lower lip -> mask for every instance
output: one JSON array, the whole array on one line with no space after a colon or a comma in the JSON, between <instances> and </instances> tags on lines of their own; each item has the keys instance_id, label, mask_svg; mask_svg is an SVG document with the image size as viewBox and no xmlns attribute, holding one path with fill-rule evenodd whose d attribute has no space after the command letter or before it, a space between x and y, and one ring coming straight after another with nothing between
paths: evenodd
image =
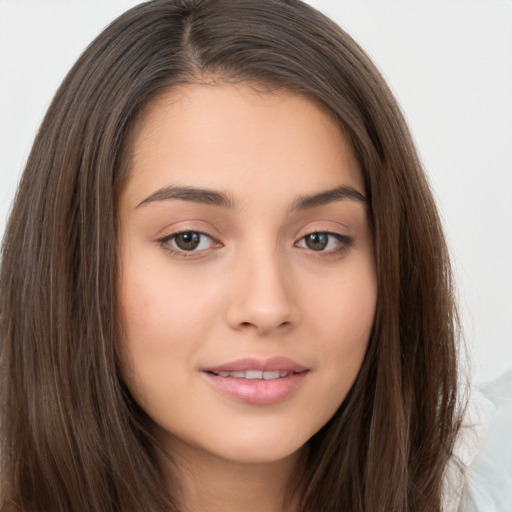
<instances>
[{"instance_id":1,"label":"lower lip","mask_svg":"<svg viewBox=\"0 0 512 512\"><path fill-rule=\"evenodd\" d=\"M243 402L258 405L267 405L276 403L284 400L294 393L302 384L309 372L306 371L298 373L294 373L287 376L276 379L250 379L227 377L223 377L207 372L203 373L211 384L218 390L224 394Z\"/></svg>"}]
</instances>

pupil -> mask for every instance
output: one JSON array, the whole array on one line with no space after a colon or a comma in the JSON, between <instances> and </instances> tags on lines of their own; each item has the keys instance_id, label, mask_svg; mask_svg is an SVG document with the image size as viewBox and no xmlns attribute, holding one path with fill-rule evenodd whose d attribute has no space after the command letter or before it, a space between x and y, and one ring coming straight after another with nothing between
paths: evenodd
<instances>
[{"instance_id":1,"label":"pupil","mask_svg":"<svg viewBox=\"0 0 512 512\"><path fill-rule=\"evenodd\" d=\"M315 250L324 250L328 243L328 235L325 233L313 233L308 235L306 239L306 244L310 249Z\"/></svg>"},{"instance_id":2,"label":"pupil","mask_svg":"<svg viewBox=\"0 0 512 512\"><path fill-rule=\"evenodd\" d=\"M181 233L177 235L175 240L176 244L179 248L183 250L188 251L195 249L199 245L200 241L200 234L193 232L187 232L185 233Z\"/></svg>"}]
</instances>

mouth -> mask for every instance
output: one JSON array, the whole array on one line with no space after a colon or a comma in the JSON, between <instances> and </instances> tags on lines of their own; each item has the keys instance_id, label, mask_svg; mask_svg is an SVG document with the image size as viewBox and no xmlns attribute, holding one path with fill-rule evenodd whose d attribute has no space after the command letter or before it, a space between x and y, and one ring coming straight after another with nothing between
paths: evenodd
<instances>
[{"instance_id":1,"label":"mouth","mask_svg":"<svg viewBox=\"0 0 512 512\"><path fill-rule=\"evenodd\" d=\"M225 378L229 377L234 378L252 380L273 380L287 377L291 374L296 372L282 371L277 370L275 371L245 370L247 371L234 371L230 372L226 371L222 371L217 373L212 371L211 373L214 375Z\"/></svg>"},{"instance_id":2,"label":"mouth","mask_svg":"<svg viewBox=\"0 0 512 512\"><path fill-rule=\"evenodd\" d=\"M284 401L290 397L301 387L310 371L308 368L284 357L275 357L267 360L252 359L242 359L218 366L204 369L202 372L211 386L218 392L232 399L254 405L269 405Z\"/></svg>"}]
</instances>

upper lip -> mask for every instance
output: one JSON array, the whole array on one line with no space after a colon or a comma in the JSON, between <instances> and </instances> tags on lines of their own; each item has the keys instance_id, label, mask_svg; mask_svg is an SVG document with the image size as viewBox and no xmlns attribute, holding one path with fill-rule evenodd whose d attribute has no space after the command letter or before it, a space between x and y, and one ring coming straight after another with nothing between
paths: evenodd
<instances>
[{"instance_id":1,"label":"upper lip","mask_svg":"<svg viewBox=\"0 0 512 512\"><path fill-rule=\"evenodd\" d=\"M204 368L203 371L216 373L223 372L245 371L249 370L270 371L283 371L299 373L308 370L308 368L291 359L281 356L266 359L250 358L245 358L239 359L216 366Z\"/></svg>"}]
</instances>

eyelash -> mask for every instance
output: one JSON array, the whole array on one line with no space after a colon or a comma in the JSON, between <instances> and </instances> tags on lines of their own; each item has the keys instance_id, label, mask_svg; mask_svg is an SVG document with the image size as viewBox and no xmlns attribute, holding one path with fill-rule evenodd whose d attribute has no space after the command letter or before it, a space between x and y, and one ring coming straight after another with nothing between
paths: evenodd
<instances>
[{"instance_id":1,"label":"eyelash","mask_svg":"<svg viewBox=\"0 0 512 512\"><path fill-rule=\"evenodd\" d=\"M325 256L338 256L342 254L348 250L353 244L353 238L348 236L333 232L325 231L314 231L307 234L300 238L296 244L304 240L308 237L315 235L326 235L335 239L339 242L339 246L336 248L329 251L316 251L310 248L304 247L304 249L309 249L313 252L319 253Z\"/></svg>"},{"instance_id":2,"label":"eyelash","mask_svg":"<svg viewBox=\"0 0 512 512\"><path fill-rule=\"evenodd\" d=\"M198 250L200 251L192 250L188 251L170 246L170 242L180 235L187 234L194 234L209 238L213 244L220 243L208 233L196 230L185 230L176 232L158 239L157 241L162 248L175 256L183 258L198 257L200 253L208 249ZM326 235L329 237L335 238L340 244L338 248L328 251L321 250L316 251L307 247L300 247L306 250L309 250L313 253L318 253L324 256L339 256L348 250L353 244L353 238L338 233L326 231L313 231L301 237L295 244L297 246L298 243L313 235Z\"/></svg>"},{"instance_id":3,"label":"eyelash","mask_svg":"<svg viewBox=\"0 0 512 512\"><path fill-rule=\"evenodd\" d=\"M194 250L188 251L173 247L169 245L171 241L180 235L187 234L194 234L211 239L214 244L216 241L212 236L205 232L196 230L185 230L177 232L165 236L157 240L160 246L173 255L183 258L193 257L197 257L201 251L196 251Z\"/></svg>"}]
</instances>

